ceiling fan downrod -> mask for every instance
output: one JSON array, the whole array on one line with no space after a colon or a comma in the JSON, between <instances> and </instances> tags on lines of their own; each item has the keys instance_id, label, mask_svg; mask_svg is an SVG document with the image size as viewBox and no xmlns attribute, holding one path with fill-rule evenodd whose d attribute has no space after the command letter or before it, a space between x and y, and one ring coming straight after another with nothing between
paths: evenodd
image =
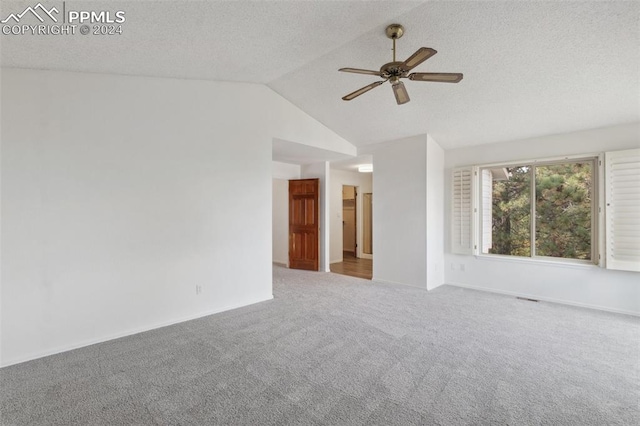
<instances>
[{"instance_id":1,"label":"ceiling fan downrod","mask_svg":"<svg viewBox=\"0 0 640 426\"><path fill-rule=\"evenodd\" d=\"M404 27L399 24L392 24L387 27L385 31L388 38L392 39L393 45L393 62L396 62L396 40L402 37L404 33Z\"/></svg>"}]
</instances>

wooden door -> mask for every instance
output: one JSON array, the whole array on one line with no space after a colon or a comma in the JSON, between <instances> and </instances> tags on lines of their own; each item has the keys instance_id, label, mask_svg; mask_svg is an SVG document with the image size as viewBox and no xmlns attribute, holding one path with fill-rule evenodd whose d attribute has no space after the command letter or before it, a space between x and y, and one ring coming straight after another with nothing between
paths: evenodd
<instances>
[{"instance_id":1,"label":"wooden door","mask_svg":"<svg viewBox=\"0 0 640 426\"><path fill-rule=\"evenodd\" d=\"M319 179L306 179L302 180L289 180L289 266L293 269L318 270L319 264L319 219L318 215L319 191Z\"/></svg>"}]
</instances>

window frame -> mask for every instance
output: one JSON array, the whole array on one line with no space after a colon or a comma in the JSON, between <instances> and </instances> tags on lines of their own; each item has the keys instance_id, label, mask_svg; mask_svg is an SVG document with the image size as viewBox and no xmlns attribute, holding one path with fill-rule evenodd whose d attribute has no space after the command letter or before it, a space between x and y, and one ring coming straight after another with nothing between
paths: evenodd
<instances>
[{"instance_id":1,"label":"window frame","mask_svg":"<svg viewBox=\"0 0 640 426\"><path fill-rule=\"evenodd\" d=\"M473 212L473 255L480 258L507 260L514 260L528 262L575 265L596 266L604 267L604 257L600 254L604 252L602 245L605 241L603 233L604 229L603 216L604 204L603 160L603 153L586 154L528 160L520 160L479 165L473 166L473 172L472 177L474 190L472 194ZM577 162L592 162L591 233L591 259L587 260L536 255L535 221L535 171L536 167L550 165ZM482 200L482 170L493 168L512 167L521 167L523 166L531 166L531 182L530 193L532 197L530 214L531 220L531 229L530 240L531 244L531 256L517 256L487 253L483 253L483 218L482 214L484 206Z\"/></svg>"}]
</instances>

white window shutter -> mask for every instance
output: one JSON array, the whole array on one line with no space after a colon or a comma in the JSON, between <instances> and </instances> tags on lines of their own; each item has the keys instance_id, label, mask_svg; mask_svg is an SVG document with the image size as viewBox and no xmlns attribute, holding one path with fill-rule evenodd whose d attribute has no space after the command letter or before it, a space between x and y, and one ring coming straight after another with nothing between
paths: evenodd
<instances>
[{"instance_id":1,"label":"white window shutter","mask_svg":"<svg viewBox=\"0 0 640 426\"><path fill-rule=\"evenodd\" d=\"M451 247L453 253L462 254L473 254L472 242L472 168L464 168L454 169L452 177L452 229L451 234L452 242Z\"/></svg>"},{"instance_id":2,"label":"white window shutter","mask_svg":"<svg viewBox=\"0 0 640 426\"><path fill-rule=\"evenodd\" d=\"M611 269L634 271L640 271L640 148L622 151L610 152L605 153L605 182L606 204L606 268Z\"/></svg>"},{"instance_id":3,"label":"white window shutter","mask_svg":"<svg viewBox=\"0 0 640 426\"><path fill-rule=\"evenodd\" d=\"M492 247L492 221L493 175L491 170L483 168L481 178L481 192L482 214L482 253L489 253L489 251Z\"/></svg>"}]
</instances>

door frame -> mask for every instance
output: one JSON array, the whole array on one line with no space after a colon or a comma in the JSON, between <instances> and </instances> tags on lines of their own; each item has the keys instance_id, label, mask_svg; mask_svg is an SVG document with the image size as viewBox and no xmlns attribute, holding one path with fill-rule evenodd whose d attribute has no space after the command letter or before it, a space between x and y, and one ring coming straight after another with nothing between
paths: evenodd
<instances>
[{"instance_id":1,"label":"door frame","mask_svg":"<svg viewBox=\"0 0 640 426\"><path fill-rule=\"evenodd\" d=\"M369 253L364 253L364 207L364 195L368 193L362 192L361 211L361 216L362 232L361 236L362 244L362 249L360 253L360 258L373 260L373 254ZM370 193L372 198L371 215L371 224L373 229L373 189ZM372 249L373 247L373 234L372 236Z\"/></svg>"},{"instance_id":2,"label":"door frame","mask_svg":"<svg viewBox=\"0 0 640 426\"><path fill-rule=\"evenodd\" d=\"M364 192L359 192L360 196L358 202L358 228L358 258L368 259L372 260L374 255L370 254L364 253L363 249L364 245ZM373 187L371 192L373 195ZM373 222L373 214L372 216L372 224Z\"/></svg>"},{"instance_id":3,"label":"door frame","mask_svg":"<svg viewBox=\"0 0 640 426\"><path fill-rule=\"evenodd\" d=\"M354 238L355 242L354 251L354 256L358 258L361 248L359 243L360 237L360 224L359 218L360 208L358 204L361 203L358 196L359 192L359 186L348 184L342 183L342 196L341 200L342 204L342 209L341 213L342 217L342 247L344 253L344 243L345 239L344 226L345 219L344 214L344 191L345 187L349 187L354 188L354 214L355 216L354 221L355 233Z\"/></svg>"}]
</instances>

